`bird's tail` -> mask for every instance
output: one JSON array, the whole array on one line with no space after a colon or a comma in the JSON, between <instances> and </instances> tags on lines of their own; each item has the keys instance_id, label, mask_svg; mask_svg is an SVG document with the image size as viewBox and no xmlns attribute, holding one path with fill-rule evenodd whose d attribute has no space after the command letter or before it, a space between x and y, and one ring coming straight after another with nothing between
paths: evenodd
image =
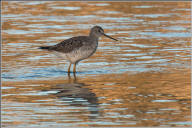
<instances>
[{"instance_id":1,"label":"bird's tail","mask_svg":"<svg viewBox=\"0 0 192 128\"><path fill-rule=\"evenodd\" d=\"M50 46L42 46L40 47L39 48L39 49L43 49L48 50L50 49Z\"/></svg>"}]
</instances>

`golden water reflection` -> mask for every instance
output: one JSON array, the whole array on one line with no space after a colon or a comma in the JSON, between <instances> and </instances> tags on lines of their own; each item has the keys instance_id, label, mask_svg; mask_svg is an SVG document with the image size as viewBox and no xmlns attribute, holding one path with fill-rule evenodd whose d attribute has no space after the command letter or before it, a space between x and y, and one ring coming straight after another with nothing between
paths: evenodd
<instances>
[{"instance_id":1,"label":"golden water reflection","mask_svg":"<svg viewBox=\"0 0 192 128\"><path fill-rule=\"evenodd\" d=\"M18 121L4 123L9 126L15 123L19 125L28 124L41 124L49 127L48 122L54 122L59 125L60 124L64 125L66 123L74 123L74 126L149 126L177 126L173 123L178 121L183 122L190 120L190 72L187 70L183 72L171 70L172 71L158 72L151 72L132 74L128 75L127 73L119 74L111 74L93 77L89 76L82 78L78 77L78 82L73 82L70 80L64 80L62 77L55 81L53 80L28 81L18 82L7 82L2 84L9 89L3 89L3 94L8 94L3 96L3 102L6 108L2 107L4 111L10 113L5 115L8 119L14 116L18 117ZM19 120L26 117L29 122ZM33 113L33 116L26 116ZM16 105L10 104L11 103L16 103ZM100 125L96 123L100 121Z\"/></svg>"},{"instance_id":2,"label":"golden water reflection","mask_svg":"<svg viewBox=\"0 0 192 128\"><path fill-rule=\"evenodd\" d=\"M2 121L3 127L53 127L102 126L115 127L160 126L190 126L190 113L191 109L190 104L191 93L190 69L191 46L190 21L191 13L190 8L190 2L71 2L43 1L17 2L12 1L8 2L2 2ZM68 63L57 58L49 53L38 49L39 46L46 45L52 45L73 36L84 35L88 35L89 29L94 25L99 25L103 27L106 33L120 40L120 42L113 42L106 38L101 38L96 53L88 59L81 62L78 67L75 81L73 75L69 79L66 72Z\"/></svg>"}]
</instances>

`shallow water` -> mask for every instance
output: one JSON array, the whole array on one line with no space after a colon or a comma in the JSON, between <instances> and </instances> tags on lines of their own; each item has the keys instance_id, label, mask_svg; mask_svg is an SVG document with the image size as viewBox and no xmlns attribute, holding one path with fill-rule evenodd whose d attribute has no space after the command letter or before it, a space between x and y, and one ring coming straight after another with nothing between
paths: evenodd
<instances>
[{"instance_id":1,"label":"shallow water","mask_svg":"<svg viewBox=\"0 0 192 128\"><path fill-rule=\"evenodd\" d=\"M32 127L60 127L67 126L71 127L84 126L120 127L153 126L191 126L190 113L191 109L190 104L190 39L190 2L55 2L51 1L31 2L3 2L2 9L2 116L2 127L17 127L21 128ZM91 57L78 64L76 76L68 77L67 72L68 62L37 48L43 45L53 45L73 36L88 35L90 28L95 25L101 25L107 34L120 40L119 43L103 37L100 39L99 46L95 54Z\"/></svg>"}]
</instances>

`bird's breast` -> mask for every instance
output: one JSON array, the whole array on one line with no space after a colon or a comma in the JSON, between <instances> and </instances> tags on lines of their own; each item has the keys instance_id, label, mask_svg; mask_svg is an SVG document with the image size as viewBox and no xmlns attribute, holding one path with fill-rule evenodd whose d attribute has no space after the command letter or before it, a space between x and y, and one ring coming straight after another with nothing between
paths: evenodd
<instances>
[{"instance_id":1,"label":"bird's breast","mask_svg":"<svg viewBox=\"0 0 192 128\"><path fill-rule=\"evenodd\" d=\"M89 45L85 45L80 48L76 49L71 52L67 54L67 56L72 63L75 63L76 62L87 58L94 54L98 46L98 43L93 43Z\"/></svg>"}]
</instances>

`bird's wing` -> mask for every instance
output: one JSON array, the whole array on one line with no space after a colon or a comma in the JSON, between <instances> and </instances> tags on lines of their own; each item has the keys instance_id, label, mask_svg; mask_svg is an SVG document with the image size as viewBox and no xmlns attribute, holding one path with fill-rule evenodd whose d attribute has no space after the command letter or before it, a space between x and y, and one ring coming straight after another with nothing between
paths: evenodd
<instances>
[{"instance_id":1,"label":"bird's wing","mask_svg":"<svg viewBox=\"0 0 192 128\"><path fill-rule=\"evenodd\" d=\"M78 37L73 37L69 39L63 41L55 45L50 47L49 50L61 52L66 53L73 51L75 49L77 49L83 46L84 42L88 40L89 39L85 36L80 36Z\"/></svg>"}]
</instances>

